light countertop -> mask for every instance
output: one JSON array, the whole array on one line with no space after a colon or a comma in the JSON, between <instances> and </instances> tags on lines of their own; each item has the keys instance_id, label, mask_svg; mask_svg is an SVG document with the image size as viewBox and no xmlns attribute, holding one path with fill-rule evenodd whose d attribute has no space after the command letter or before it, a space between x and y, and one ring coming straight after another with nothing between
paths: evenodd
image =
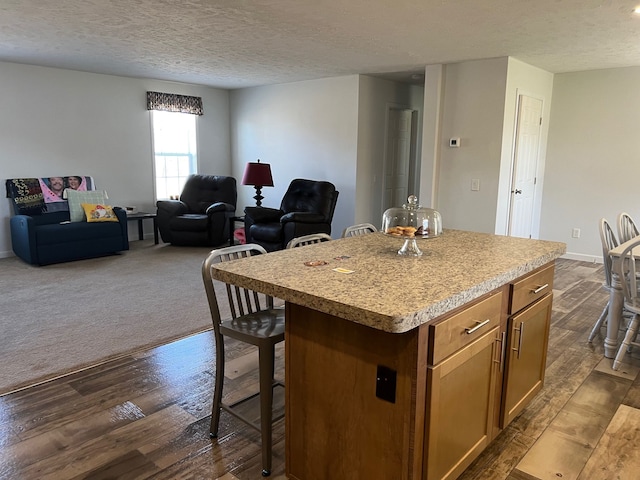
<instances>
[{"instance_id":1,"label":"light countertop","mask_svg":"<svg viewBox=\"0 0 640 480\"><path fill-rule=\"evenodd\" d=\"M420 257L406 257L396 254L403 244L402 239L378 233L347 238L286 250L279 251L215 265L213 274L214 278L271 295L275 297L391 333L400 333L408 331L493 290L561 256L566 250L565 243L526 239L455 230L445 230L442 236L431 239L418 239L418 245L424 254ZM305 262L328 262L319 266L306 266ZM348 269L353 273L339 273L334 268Z\"/></svg>"}]
</instances>

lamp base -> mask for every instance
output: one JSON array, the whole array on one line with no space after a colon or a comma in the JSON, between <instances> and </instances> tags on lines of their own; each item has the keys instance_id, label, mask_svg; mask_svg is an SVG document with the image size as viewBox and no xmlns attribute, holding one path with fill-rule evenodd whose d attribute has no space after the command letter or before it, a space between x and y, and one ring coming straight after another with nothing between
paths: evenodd
<instances>
[{"instance_id":1,"label":"lamp base","mask_svg":"<svg viewBox=\"0 0 640 480\"><path fill-rule=\"evenodd\" d=\"M261 194L261 186L254 186L254 187L256 191L256 195L253 197L256 201L256 205L257 207L261 207L262 203L262 199L264 198Z\"/></svg>"}]
</instances>

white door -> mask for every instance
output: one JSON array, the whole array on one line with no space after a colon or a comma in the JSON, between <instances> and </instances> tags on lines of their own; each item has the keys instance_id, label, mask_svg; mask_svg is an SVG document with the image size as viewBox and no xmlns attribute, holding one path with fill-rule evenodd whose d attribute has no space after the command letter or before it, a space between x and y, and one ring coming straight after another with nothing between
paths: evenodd
<instances>
[{"instance_id":1,"label":"white door","mask_svg":"<svg viewBox=\"0 0 640 480\"><path fill-rule=\"evenodd\" d=\"M389 208L400 206L406 203L409 191L412 131L412 110L390 108L388 114L387 146L384 163L383 194L382 212Z\"/></svg>"},{"instance_id":2,"label":"white door","mask_svg":"<svg viewBox=\"0 0 640 480\"><path fill-rule=\"evenodd\" d=\"M536 175L538 160L541 131L542 109L542 100L524 95L519 95L517 122L510 206L508 235L518 237L531 238L536 184Z\"/></svg>"}]
</instances>

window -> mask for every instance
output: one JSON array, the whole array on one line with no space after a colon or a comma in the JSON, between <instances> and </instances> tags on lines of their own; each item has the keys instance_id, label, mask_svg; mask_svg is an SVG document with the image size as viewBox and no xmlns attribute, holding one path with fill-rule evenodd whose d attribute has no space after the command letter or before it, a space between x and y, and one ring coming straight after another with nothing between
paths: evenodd
<instances>
[{"instance_id":1,"label":"window","mask_svg":"<svg viewBox=\"0 0 640 480\"><path fill-rule=\"evenodd\" d=\"M156 110L152 110L153 141L156 200L161 200L179 197L188 176L197 172L197 150L196 123L197 115Z\"/></svg>"}]
</instances>

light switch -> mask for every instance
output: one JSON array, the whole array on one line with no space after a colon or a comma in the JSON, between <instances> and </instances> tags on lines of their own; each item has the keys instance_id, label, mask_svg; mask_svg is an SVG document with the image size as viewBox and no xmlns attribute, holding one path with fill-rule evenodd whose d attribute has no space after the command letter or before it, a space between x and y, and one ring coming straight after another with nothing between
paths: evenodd
<instances>
[{"instance_id":1,"label":"light switch","mask_svg":"<svg viewBox=\"0 0 640 480\"><path fill-rule=\"evenodd\" d=\"M480 183L479 179L472 179L471 184L471 191L479 191L480 189Z\"/></svg>"}]
</instances>

